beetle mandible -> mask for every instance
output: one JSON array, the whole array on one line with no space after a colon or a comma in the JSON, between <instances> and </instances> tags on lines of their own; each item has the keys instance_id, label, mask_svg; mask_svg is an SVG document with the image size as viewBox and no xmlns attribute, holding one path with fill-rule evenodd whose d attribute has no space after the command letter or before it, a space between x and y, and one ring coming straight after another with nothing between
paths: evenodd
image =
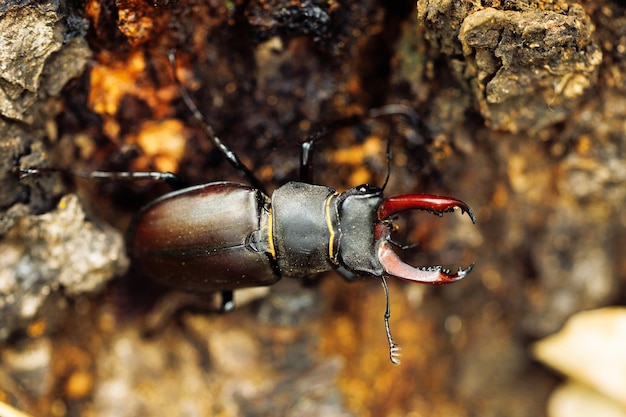
<instances>
[{"instance_id":1,"label":"beetle mandible","mask_svg":"<svg viewBox=\"0 0 626 417\"><path fill-rule=\"evenodd\" d=\"M312 183L312 151L315 144L327 131L314 133L302 145L300 182L290 182L276 189L270 196L257 178L219 138L192 101L187 91L174 74L183 101L207 133L208 137L232 165L241 172L251 185L229 182L216 182L179 189L156 199L140 210L129 228L128 241L131 257L155 280L183 289L222 292L223 310L233 309L232 291L241 288L273 285L283 277L297 278L336 269L346 276L371 276L381 278L387 301L384 319L391 361L398 364L399 348L393 341L389 327L390 308L386 277L390 276L414 282L437 284L453 282L463 278L473 269L473 264L454 273L440 266L416 268L402 261L394 251L391 237L393 216L405 210L424 210L439 215L458 208L475 222L474 213L468 205L458 199L425 194L413 194L384 198L383 193L387 180L381 188L364 184L339 193L333 188ZM74 175L91 178L134 179L155 179L177 184L178 178L172 173L146 172L100 172L80 173L69 171ZM406 106L390 105L371 111L360 119L399 114L413 119L414 111ZM20 170L21 176L56 170L41 168ZM338 121L337 126L354 123L355 118ZM171 66L175 70L175 55L173 51L169 55ZM388 180L391 154L388 141Z\"/></svg>"}]
</instances>

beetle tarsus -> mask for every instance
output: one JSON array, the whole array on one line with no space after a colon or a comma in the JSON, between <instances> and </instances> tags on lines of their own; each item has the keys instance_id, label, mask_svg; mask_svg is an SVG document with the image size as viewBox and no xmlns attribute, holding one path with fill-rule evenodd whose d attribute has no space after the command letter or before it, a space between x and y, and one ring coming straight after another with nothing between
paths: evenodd
<instances>
[{"instance_id":1,"label":"beetle tarsus","mask_svg":"<svg viewBox=\"0 0 626 417\"><path fill-rule=\"evenodd\" d=\"M175 174L170 172L144 171L134 172L119 171L121 172L111 171L82 171L66 168L21 168L17 170L19 181L33 175L37 175L49 173L59 173L89 180L112 180L135 181L147 180L164 182L176 189L180 189L189 186L184 182Z\"/></svg>"},{"instance_id":2,"label":"beetle tarsus","mask_svg":"<svg viewBox=\"0 0 626 417\"><path fill-rule=\"evenodd\" d=\"M21 180L30 176L37 173L37 171L33 169L16 169L17 172L19 180Z\"/></svg>"}]
</instances>

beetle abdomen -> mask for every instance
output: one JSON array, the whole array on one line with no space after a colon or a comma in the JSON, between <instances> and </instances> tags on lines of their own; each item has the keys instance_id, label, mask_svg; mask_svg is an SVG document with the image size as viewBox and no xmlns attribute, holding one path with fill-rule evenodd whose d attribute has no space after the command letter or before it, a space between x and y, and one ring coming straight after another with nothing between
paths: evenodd
<instances>
[{"instance_id":1,"label":"beetle abdomen","mask_svg":"<svg viewBox=\"0 0 626 417\"><path fill-rule=\"evenodd\" d=\"M130 245L133 256L148 274L162 282L182 288L206 291L224 290L275 284L279 279L268 242L269 198L257 190L237 183L222 182L206 184L166 194L142 209L131 228Z\"/></svg>"}]
</instances>

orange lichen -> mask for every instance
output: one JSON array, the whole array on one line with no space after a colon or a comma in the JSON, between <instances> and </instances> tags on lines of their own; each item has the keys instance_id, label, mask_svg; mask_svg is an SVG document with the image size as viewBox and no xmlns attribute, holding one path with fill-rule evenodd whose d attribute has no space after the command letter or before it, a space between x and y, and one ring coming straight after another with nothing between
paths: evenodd
<instances>
[{"instance_id":1,"label":"orange lichen","mask_svg":"<svg viewBox=\"0 0 626 417\"><path fill-rule=\"evenodd\" d=\"M130 44L134 46L144 42L149 39L151 33L154 27L153 17L151 16L154 12L155 8L148 6L147 2L139 2L132 0L117 1L118 9L118 27L123 34L128 38Z\"/></svg>"},{"instance_id":2,"label":"orange lichen","mask_svg":"<svg viewBox=\"0 0 626 417\"><path fill-rule=\"evenodd\" d=\"M361 165L365 158L377 157L384 154L384 145L379 137L371 136L366 139L364 143L351 146L347 148L335 150L332 154L332 158L333 162L340 164Z\"/></svg>"},{"instance_id":3,"label":"orange lichen","mask_svg":"<svg viewBox=\"0 0 626 417\"><path fill-rule=\"evenodd\" d=\"M149 121L142 124L140 131L136 139L137 144L141 147L145 155L152 158L155 169L165 172L176 172L178 167L179 162L184 152L186 140L185 127L181 121L173 119L167 119L160 121Z\"/></svg>"},{"instance_id":4,"label":"orange lichen","mask_svg":"<svg viewBox=\"0 0 626 417\"><path fill-rule=\"evenodd\" d=\"M363 144L357 144L341 149L333 151L330 157L333 162L339 165L351 165L349 184L351 187L370 182L372 179L371 171L363 166L363 161L369 158L381 158L385 156L384 144L380 137L376 136L369 136Z\"/></svg>"},{"instance_id":5,"label":"orange lichen","mask_svg":"<svg viewBox=\"0 0 626 417\"><path fill-rule=\"evenodd\" d=\"M141 135L147 135L151 138L156 137L155 123L141 124L142 114L137 114L135 126L124 126L123 123L133 115L128 113L136 110L133 106L121 107L128 102L124 99L132 96L134 102L139 102L148 107L152 113L148 116L152 120L167 119L173 112L170 102L179 94L174 82L161 86L157 86L148 74L145 53L135 49L123 58L103 53L99 63L91 69L91 87L88 99L88 107L103 118L102 128L105 135L113 141L121 144L141 142L142 146L153 149L153 153L163 155L161 151L154 151L154 145L146 145L150 141L146 139L140 140ZM155 165L171 168L177 166L178 157L182 155L181 134L181 126L160 122L155 122L159 129L165 128L163 135L171 135L167 146L159 145L158 149L168 148L168 161L162 160ZM165 66L169 65L165 56L158 57L150 56L153 62L162 59L160 65ZM120 136L123 131L130 132L124 136ZM124 118L118 118L120 113L124 113ZM160 144L167 142L159 139ZM147 128L147 133L141 131Z\"/></svg>"},{"instance_id":6,"label":"orange lichen","mask_svg":"<svg viewBox=\"0 0 626 417\"><path fill-rule=\"evenodd\" d=\"M141 97L149 103L155 101L154 91L139 84L138 80L143 73L145 69L146 64L144 55L139 51L135 51L130 54L124 62L117 61L110 64L98 64L94 65L91 71L91 88L88 100L89 107L95 112L102 115L113 115L117 112L120 101L123 96L129 94L135 95Z\"/></svg>"},{"instance_id":7,"label":"orange lichen","mask_svg":"<svg viewBox=\"0 0 626 417\"><path fill-rule=\"evenodd\" d=\"M88 0L85 6L85 14L92 22L95 27L99 26L99 17L101 12L102 6L101 2L97 0Z\"/></svg>"},{"instance_id":8,"label":"orange lichen","mask_svg":"<svg viewBox=\"0 0 626 417\"><path fill-rule=\"evenodd\" d=\"M78 399L83 398L89 395L93 388L94 381L94 377L89 371L85 370L79 370L70 374L65 385L65 392L67 396L74 399Z\"/></svg>"},{"instance_id":9,"label":"orange lichen","mask_svg":"<svg viewBox=\"0 0 626 417\"><path fill-rule=\"evenodd\" d=\"M44 334L47 328L46 324L44 320L37 320L28 326L27 331L28 335L33 338L38 337Z\"/></svg>"}]
</instances>

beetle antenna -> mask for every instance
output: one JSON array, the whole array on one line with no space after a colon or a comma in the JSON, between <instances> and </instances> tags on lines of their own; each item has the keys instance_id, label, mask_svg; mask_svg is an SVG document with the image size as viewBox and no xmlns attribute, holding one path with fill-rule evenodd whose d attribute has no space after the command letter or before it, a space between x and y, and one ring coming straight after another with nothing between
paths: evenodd
<instances>
[{"instance_id":1,"label":"beetle antenna","mask_svg":"<svg viewBox=\"0 0 626 417\"><path fill-rule=\"evenodd\" d=\"M367 117L372 119L387 116L402 116L406 118L409 123L413 128L417 128L419 121L419 117L414 109L409 106L401 104L391 104L375 108L369 110ZM392 139L390 135L387 141L386 153L387 159L387 170L386 177L382 186L381 189L384 190L390 178L392 156L392 150L391 143Z\"/></svg>"},{"instance_id":2,"label":"beetle antenna","mask_svg":"<svg viewBox=\"0 0 626 417\"><path fill-rule=\"evenodd\" d=\"M383 190L385 189L387 185L390 178L391 168L392 155L391 144L391 135L388 136L387 143L386 151L387 161L387 171L385 179L381 188Z\"/></svg>"},{"instance_id":3,"label":"beetle antenna","mask_svg":"<svg viewBox=\"0 0 626 417\"><path fill-rule=\"evenodd\" d=\"M386 308L385 312L384 317L385 328L389 346L389 353L391 362L396 365L400 364L400 360L399 360L401 348L393 341L389 325L390 311L389 292L387 283L384 275L381 275L382 284L385 292L386 302Z\"/></svg>"},{"instance_id":4,"label":"beetle antenna","mask_svg":"<svg viewBox=\"0 0 626 417\"><path fill-rule=\"evenodd\" d=\"M177 85L181 98L193 116L203 128L208 138L219 151L224 155L227 160L235 169L239 170L250 184L255 188L260 190L265 194L267 194L264 186L261 182L254 174L239 158L216 134L213 128L208 122L205 117L200 111L192 99L187 89L182 84L176 74L176 49L171 49L168 55L170 64L173 74L173 78Z\"/></svg>"}]
</instances>

